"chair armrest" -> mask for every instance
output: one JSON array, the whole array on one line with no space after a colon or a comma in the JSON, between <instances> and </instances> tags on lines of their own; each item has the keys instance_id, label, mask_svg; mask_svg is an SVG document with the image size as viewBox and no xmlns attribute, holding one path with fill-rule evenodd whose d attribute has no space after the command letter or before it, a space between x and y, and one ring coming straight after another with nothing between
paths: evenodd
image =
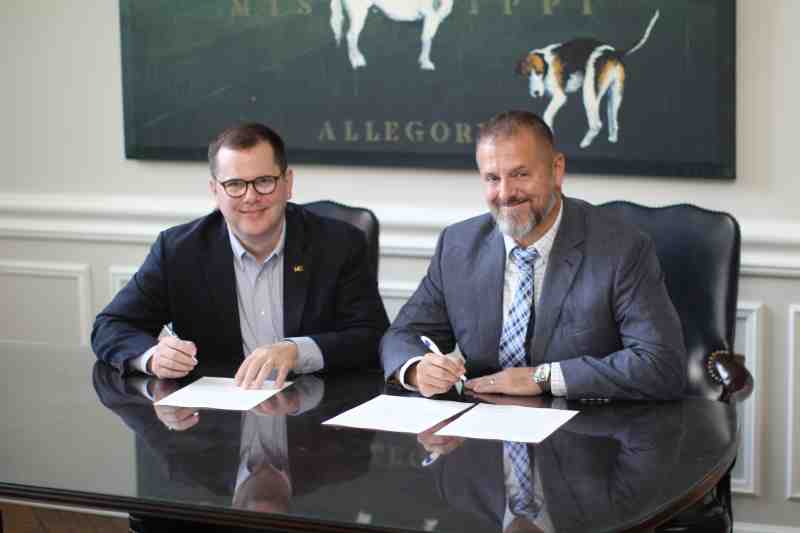
<instances>
[{"instance_id":1,"label":"chair armrest","mask_svg":"<svg viewBox=\"0 0 800 533\"><path fill-rule=\"evenodd\" d=\"M706 370L711 379L724 387L720 400L727 401L741 402L749 397L753 389L753 377L744 365L744 355L736 354L723 350L711 352L706 362Z\"/></svg>"}]
</instances>

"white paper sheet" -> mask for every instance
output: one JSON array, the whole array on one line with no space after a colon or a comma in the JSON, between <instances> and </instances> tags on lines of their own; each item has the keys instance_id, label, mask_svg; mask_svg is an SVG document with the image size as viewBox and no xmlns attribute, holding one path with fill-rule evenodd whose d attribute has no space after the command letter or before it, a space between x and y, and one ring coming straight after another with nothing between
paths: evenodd
<instances>
[{"instance_id":1,"label":"white paper sheet","mask_svg":"<svg viewBox=\"0 0 800 533\"><path fill-rule=\"evenodd\" d=\"M290 381L285 381L283 389L276 389L274 380L266 380L260 389L242 389L237 386L233 378L203 377L196 381L156 402L155 405L198 408L207 408L244 411L249 410L292 384Z\"/></svg>"},{"instance_id":2,"label":"white paper sheet","mask_svg":"<svg viewBox=\"0 0 800 533\"><path fill-rule=\"evenodd\" d=\"M473 406L474 404L460 402L428 399L416 397L405 397L385 395L380 395L325 422L325 424L394 432L419 433L456 414Z\"/></svg>"},{"instance_id":3,"label":"white paper sheet","mask_svg":"<svg viewBox=\"0 0 800 533\"><path fill-rule=\"evenodd\" d=\"M539 443L579 412L578 411L505 405L480 404L435 433L436 435L533 443Z\"/></svg>"}]
</instances>

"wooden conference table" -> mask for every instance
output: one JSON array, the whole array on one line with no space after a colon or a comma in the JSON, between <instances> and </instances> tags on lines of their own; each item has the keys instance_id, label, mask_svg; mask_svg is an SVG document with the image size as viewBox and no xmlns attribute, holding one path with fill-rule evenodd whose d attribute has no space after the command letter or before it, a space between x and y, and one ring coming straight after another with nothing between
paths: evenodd
<instances>
[{"instance_id":1,"label":"wooden conference table","mask_svg":"<svg viewBox=\"0 0 800 533\"><path fill-rule=\"evenodd\" d=\"M0 466L0 497L127 512L137 516L188 520L224 526L257 527L269 531L502 531L506 509L501 442L480 440L441 440L434 437L322 426L321 422L381 393L406 394L384 383L379 373L308 376L250 413L203 410L188 420L170 410L155 410L149 397L167 394L173 385L139 377L124 378L108 366L96 363L89 348L0 343L0 372L4 377L5 400L0 408L0 424L3 429ZM676 402L654 403L614 402L602 405L572 402L565 406L582 412L531 451L546 531L647 531L687 506L714 485L733 463L737 447L736 407L708 400L692 399Z\"/></svg>"}]
</instances>

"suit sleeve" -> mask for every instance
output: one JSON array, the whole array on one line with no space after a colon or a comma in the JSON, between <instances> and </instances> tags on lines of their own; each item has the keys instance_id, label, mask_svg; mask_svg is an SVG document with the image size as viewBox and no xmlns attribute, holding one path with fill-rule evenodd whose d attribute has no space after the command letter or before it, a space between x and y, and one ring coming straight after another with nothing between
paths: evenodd
<instances>
[{"instance_id":1,"label":"suit sleeve","mask_svg":"<svg viewBox=\"0 0 800 533\"><path fill-rule=\"evenodd\" d=\"M367 257L367 242L360 232L354 229L349 242L349 253L338 275L332 304L336 306L334 322L325 332L308 335L319 347L323 355L325 369L332 369L377 368L377 354L379 342L389 323L378 289L377 280L371 271Z\"/></svg>"},{"instance_id":2,"label":"suit sleeve","mask_svg":"<svg viewBox=\"0 0 800 533\"><path fill-rule=\"evenodd\" d=\"M603 397L608 398L663 400L682 398L686 383L687 359L680 320L667 292L659 262L652 241L644 237L621 256L615 270L612 288L612 311L618 328L622 349L609 354L588 354L560 362L569 398Z\"/></svg>"},{"instance_id":3,"label":"suit sleeve","mask_svg":"<svg viewBox=\"0 0 800 533\"><path fill-rule=\"evenodd\" d=\"M420 340L420 335L425 335L431 338L445 354L455 349L455 336L448 316L442 272L442 265L447 229L441 234L427 272L416 291L401 309L382 341L381 346L381 359L385 376L387 380L411 358L425 354L428 350Z\"/></svg>"},{"instance_id":4,"label":"suit sleeve","mask_svg":"<svg viewBox=\"0 0 800 533\"><path fill-rule=\"evenodd\" d=\"M139 356L157 343L156 337L163 326L171 320L167 287L164 252L164 237L162 233L153 245L143 264L127 284L97 316L92 331L92 346L97 358L111 365L123 373L128 372L127 361Z\"/></svg>"}]
</instances>

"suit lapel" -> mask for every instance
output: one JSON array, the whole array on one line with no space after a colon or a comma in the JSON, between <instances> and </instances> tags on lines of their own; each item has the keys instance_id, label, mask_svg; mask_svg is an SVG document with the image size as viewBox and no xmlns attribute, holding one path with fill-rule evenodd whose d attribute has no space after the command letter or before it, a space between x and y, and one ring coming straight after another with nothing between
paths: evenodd
<instances>
[{"instance_id":1,"label":"suit lapel","mask_svg":"<svg viewBox=\"0 0 800 533\"><path fill-rule=\"evenodd\" d=\"M201 264L205 265L206 286L209 287L214 304L219 311L219 322L213 326L220 331L220 336L230 344L231 353L242 353L241 331L236 290L236 281L233 263L233 254L230 244L230 239L227 227L221 214L217 213L220 222L218 229L210 232L209 252L207 256L199 258Z\"/></svg>"},{"instance_id":2,"label":"suit lapel","mask_svg":"<svg viewBox=\"0 0 800 533\"><path fill-rule=\"evenodd\" d=\"M293 205L289 203L286 210L286 237L284 251L284 283L283 294L284 336L297 336L300 329L306 300L306 296L311 267L311 245L304 218Z\"/></svg>"},{"instance_id":3,"label":"suit lapel","mask_svg":"<svg viewBox=\"0 0 800 533\"><path fill-rule=\"evenodd\" d=\"M476 268L483 278L478 285L480 287L478 304L480 321L477 326L481 333L481 344L478 356L482 367L495 369L499 368L497 355L502 327L503 290L506 258L504 241L501 233L494 228L485 240L480 250Z\"/></svg>"},{"instance_id":4,"label":"suit lapel","mask_svg":"<svg viewBox=\"0 0 800 533\"><path fill-rule=\"evenodd\" d=\"M581 211L569 198L563 198L562 206L564 210L560 227L551 252L540 299L536 319L531 357L533 366L546 361L546 351L561 313L563 302L570 289L583 260L583 250L579 246L585 239L585 222Z\"/></svg>"}]
</instances>

